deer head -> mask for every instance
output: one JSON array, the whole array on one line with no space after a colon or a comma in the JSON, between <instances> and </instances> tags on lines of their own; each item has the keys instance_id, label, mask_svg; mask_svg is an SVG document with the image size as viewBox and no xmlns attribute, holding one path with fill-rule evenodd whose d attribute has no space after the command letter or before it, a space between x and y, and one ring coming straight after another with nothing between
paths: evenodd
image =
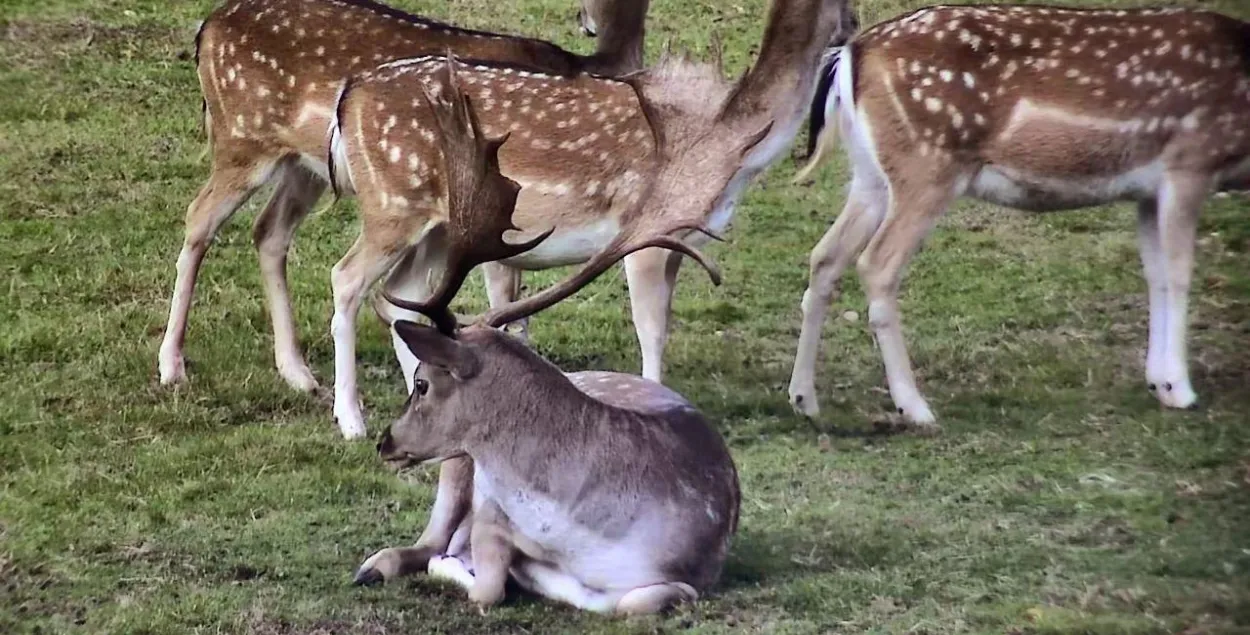
<instances>
[{"instance_id":1,"label":"deer head","mask_svg":"<svg viewBox=\"0 0 1250 635\"><path fill-rule=\"evenodd\" d=\"M463 454L465 436L482 431L481 423L515 419L516 412L508 410L522 403L546 403L558 408L561 401L560 389L569 385L562 372L514 338L495 329L471 325L451 338L437 329L401 320L394 327L410 350L422 363L418 368L413 390L399 418L384 433L378 445L380 457L394 467L445 460ZM513 390L529 393L523 396L509 395Z\"/></svg>"},{"instance_id":2,"label":"deer head","mask_svg":"<svg viewBox=\"0 0 1250 635\"><path fill-rule=\"evenodd\" d=\"M582 0L578 15L579 26L585 35L597 38L596 51L591 60L614 60L620 68L641 68L643 64L645 33L645 20L650 0Z\"/></svg>"}]
</instances>

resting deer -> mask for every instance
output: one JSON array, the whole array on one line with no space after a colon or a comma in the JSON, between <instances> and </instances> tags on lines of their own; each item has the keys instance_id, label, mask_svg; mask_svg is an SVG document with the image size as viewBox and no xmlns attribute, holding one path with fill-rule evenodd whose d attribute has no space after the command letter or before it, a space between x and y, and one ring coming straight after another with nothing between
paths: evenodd
<instances>
[{"instance_id":1,"label":"resting deer","mask_svg":"<svg viewBox=\"0 0 1250 635\"><path fill-rule=\"evenodd\" d=\"M447 490L459 510L449 522L461 529L459 543L448 555L430 560L429 571L464 585L472 601L484 606L501 602L509 575L530 591L586 609L605 612L652 613L678 602L693 601L717 579L738 521L739 493L736 470L723 440L691 404L663 386L636 376L605 372L564 373L497 327L545 308L580 289L629 252L655 245L674 247L706 263L698 253L667 234L699 225L704 209L667 220L651 214L640 217L631 234L614 241L574 276L527 300L496 308L461 330L448 307L470 269L483 262L506 259L535 246L545 237L515 245L505 241L519 186L499 173L498 153L504 138L487 139L461 86L471 86L448 61L438 61L443 71L412 93L429 111L428 127L441 151L449 213L440 223L446 230L447 268L433 297L423 303L391 302L430 317L437 329L402 320L393 325L412 354L422 361L402 416L383 434L377 450L383 459L395 466L451 460L463 480L456 486L440 483L440 504L447 506ZM371 557L356 574L358 583L377 582L424 565L430 554L413 555L414 549L386 549Z\"/></svg>"},{"instance_id":2,"label":"resting deer","mask_svg":"<svg viewBox=\"0 0 1250 635\"><path fill-rule=\"evenodd\" d=\"M811 254L810 282L802 300L803 324L790 387L791 404L809 417L818 414L814 378L821 328L843 271L855 259L869 302L869 322L878 340L894 405L910 424L935 427L935 417L916 385L901 331L897 294L904 266L953 200L964 195L1029 211L1076 209L1121 200L1137 201L1140 250L1149 294L1149 341L1145 375L1150 389L1166 407L1185 408L1196 403L1186 364L1186 319L1197 218L1208 193L1250 176L1250 24L1210 12L1181 9L1137 10L1090 10L988 5L932 7L872 27L841 50L826 111L831 122L806 172L818 164L839 128L854 172L843 212Z\"/></svg>"},{"instance_id":3,"label":"resting deer","mask_svg":"<svg viewBox=\"0 0 1250 635\"><path fill-rule=\"evenodd\" d=\"M467 62L457 65L457 76L477 103L484 131L493 137L511 133L514 140L499 153L503 173L522 185L515 215L521 243L548 232L546 241L498 261L513 269L539 269L585 262L611 242L631 235L641 214L710 214L704 228L715 234L727 228L739 196L751 179L782 154L801 127L824 45L846 20L846 0L774 0L759 58L736 85L723 80L718 64L698 64L670 56L649 70L622 80L591 75L555 76L506 65ZM354 78L341 97L330 149L336 189L359 194L362 234L334 270L335 416L346 437L365 434L355 375L355 319L363 297L375 280L391 271L386 284L391 294L410 300L426 298L446 265L444 215L447 208L446 168L429 123L429 105L413 96L446 69L443 57L427 57L396 61ZM636 253L624 259L635 323L643 347L643 377L657 381L680 254L670 249ZM381 301L374 306L386 323L417 317ZM418 360L400 355L405 378L410 382ZM516 298L492 296L492 306ZM688 239L696 245L707 236L695 235Z\"/></svg>"},{"instance_id":4,"label":"resting deer","mask_svg":"<svg viewBox=\"0 0 1250 635\"><path fill-rule=\"evenodd\" d=\"M274 194L256 219L253 233L273 329L275 363L281 375L295 390L312 391L318 386L300 353L286 280L286 258L295 230L325 189L328 172L325 162L326 133L340 88L347 77L400 57L449 51L460 56L524 64L556 73L592 72L613 75L638 69L642 65L646 0L582 0L582 14L595 25L598 34L597 51L591 56L577 56L545 41L456 28L366 0L230 0L203 23L196 39L197 72L204 97L204 123L212 155L212 173L187 211L185 239L178 261L169 319L158 358L161 384L184 381L183 343L196 279L204 254L219 228L263 185L275 184Z\"/></svg>"}]
</instances>

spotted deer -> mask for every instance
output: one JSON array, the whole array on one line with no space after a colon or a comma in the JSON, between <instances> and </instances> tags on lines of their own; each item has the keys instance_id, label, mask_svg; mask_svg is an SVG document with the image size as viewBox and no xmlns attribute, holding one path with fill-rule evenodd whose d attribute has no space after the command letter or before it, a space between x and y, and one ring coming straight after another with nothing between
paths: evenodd
<instances>
[{"instance_id":1,"label":"spotted deer","mask_svg":"<svg viewBox=\"0 0 1250 635\"><path fill-rule=\"evenodd\" d=\"M801 127L824 46L846 20L846 0L773 0L759 58L737 84L724 80L718 64L695 63L672 55L646 71L619 80L588 74L557 76L511 65L458 62L456 75L476 102L484 131L490 136L512 135L499 154L503 174L522 185L515 215L520 243L549 233L537 246L498 261L514 269L539 269L585 262L606 246L632 234L639 219L666 209L669 215L710 214L702 228L714 235L727 228L738 199L750 180L782 154ZM335 416L345 436L354 437L365 433L355 374L355 319L364 295L375 281L389 272L385 287L391 294L408 300L426 298L446 266L444 211L447 207L446 177L427 103L414 95L446 69L442 56L400 60L355 77L340 98L331 146L335 187L359 196L363 232L332 273L335 309L331 328L335 343ZM680 254L670 249L639 252L624 259L634 317L643 352L643 376L657 382ZM374 307L386 323L418 317L380 301ZM404 377L410 382L418 361L400 351ZM515 299L514 295L491 295L492 306ZM696 233L688 238L696 246L708 236Z\"/></svg>"},{"instance_id":2,"label":"spotted deer","mask_svg":"<svg viewBox=\"0 0 1250 635\"><path fill-rule=\"evenodd\" d=\"M282 377L296 390L311 391L318 386L299 349L286 280L286 258L295 230L327 187L328 170L325 164L327 132L344 79L388 61L414 55L450 52L460 56L523 64L555 73L591 72L614 75L636 70L642 65L647 0L582 0L582 15L594 23L598 36L596 53L581 57L542 40L458 28L366 0L231 0L212 13L202 25L196 39L196 67L204 99L203 119L212 155L212 173L186 213L184 242L179 256L169 318L159 356L160 382L167 385L185 380L183 345L195 283L205 252L219 228L263 185L274 184L274 193L256 219L253 232L273 330L275 363Z\"/></svg>"},{"instance_id":3,"label":"spotted deer","mask_svg":"<svg viewBox=\"0 0 1250 635\"><path fill-rule=\"evenodd\" d=\"M1096 10L986 5L929 7L874 26L841 50L825 112L830 122L804 175L819 163L839 131L854 172L843 212L811 253L809 285L802 299L802 328L789 391L792 404L807 416L818 414L814 377L822 325L844 270L854 259L869 302L869 323L880 347L892 400L908 423L933 430L936 418L917 387L901 331L897 295L903 268L953 200L965 196L1028 211L1068 210L1125 200L1137 202L1139 244L1149 298L1148 387L1166 407L1187 408L1196 402L1186 364L1186 322L1197 218L1208 194L1250 176L1250 24L1212 12L1186 9Z\"/></svg>"},{"instance_id":4,"label":"spotted deer","mask_svg":"<svg viewBox=\"0 0 1250 635\"><path fill-rule=\"evenodd\" d=\"M410 93L425 106L429 119L423 127L438 145L448 212L439 222L445 233L446 269L433 296L417 304L390 297L388 301L429 317L437 328L398 319L394 328L413 355L422 360L402 415L381 437L377 451L396 468L429 461L449 463L460 482L441 482L435 514L447 513L460 538L438 557L419 548L385 549L368 559L356 574L357 583L376 583L422 568L463 585L472 601L486 607L502 601L507 578L545 597L599 612L652 613L679 602L693 601L717 580L738 522L739 490L735 466L721 437L689 402L661 385L636 376L606 372L564 373L498 327L540 310L576 292L626 254L652 246L676 248L712 268L702 255L669 235L702 224L705 208L665 216L661 210L639 214L630 234L617 238L573 276L531 298L494 308L462 329L448 307L471 268L483 262L507 259L541 244L547 234L519 244L506 241L520 186L500 173L499 153L519 137L486 135L465 92L473 86L450 61L439 59L441 70Z\"/></svg>"}]
</instances>

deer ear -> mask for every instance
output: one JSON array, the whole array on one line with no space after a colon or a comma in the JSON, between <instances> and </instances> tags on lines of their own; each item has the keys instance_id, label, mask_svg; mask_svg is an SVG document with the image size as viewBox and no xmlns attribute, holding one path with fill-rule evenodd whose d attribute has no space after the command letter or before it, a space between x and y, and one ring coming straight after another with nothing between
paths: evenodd
<instances>
[{"instance_id":1,"label":"deer ear","mask_svg":"<svg viewBox=\"0 0 1250 635\"><path fill-rule=\"evenodd\" d=\"M458 379L465 380L476 376L480 368L476 355L466 346L431 327L404 320L396 320L392 326L414 356L422 362L445 369Z\"/></svg>"}]
</instances>

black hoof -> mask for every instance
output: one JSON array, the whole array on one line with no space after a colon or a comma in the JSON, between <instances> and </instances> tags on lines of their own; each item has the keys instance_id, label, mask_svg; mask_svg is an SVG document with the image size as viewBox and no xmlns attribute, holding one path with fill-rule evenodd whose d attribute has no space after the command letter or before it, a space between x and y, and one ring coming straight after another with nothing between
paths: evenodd
<instances>
[{"instance_id":1,"label":"black hoof","mask_svg":"<svg viewBox=\"0 0 1250 635\"><path fill-rule=\"evenodd\" d=\"M356 586L376 586L386 582L384 577L376 568L358 570L352 582Z\"/></svg>"}]
</instances>

